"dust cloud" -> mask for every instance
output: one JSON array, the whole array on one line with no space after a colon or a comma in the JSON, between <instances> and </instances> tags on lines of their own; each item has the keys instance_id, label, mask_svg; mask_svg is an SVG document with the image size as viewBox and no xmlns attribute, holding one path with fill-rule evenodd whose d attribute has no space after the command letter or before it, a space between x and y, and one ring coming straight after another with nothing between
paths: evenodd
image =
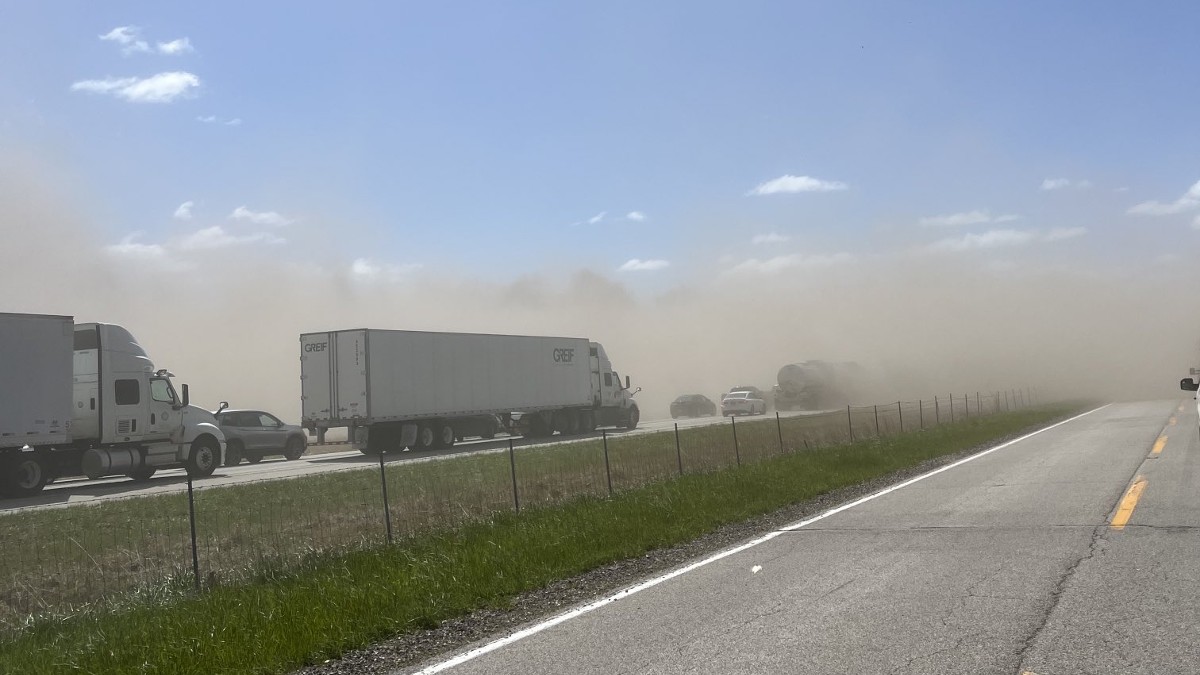
<instances>
[{"instance_id":1,"label":"dust cloud","mask_svg":"<svg viewBox=\"0 0 1200 675\"><path fill-rule=\"evenodd\" d=\"M74 315L76 320L120 323L135 333L158 367L167 367L191 387L194 402L212 409L223 399L238 407L264 407L293 422L299 418L299 333L355 327L584 336L604 344L619 373L632 376L646 418L665 417L668 403L680 393L703 393L713 398L737 384L769 388L782 364L816 358L858 361L877 376L871 403L1029 387L1049 398L1180 398L1177 382L1200 357L1200 319L1191 303L1198 273L1185 262L1123 267L1079 261L1074 266L1020 265L998 268L911 251L728 281L720 274L650 295L615 279L616 275L587 269L564 275L531 273L503 284L448 276L429 268L369 276L352 271L352 262L296 239L281 247L233 247L185 252L134 239L120 253L105 248L117 242L100 238L86 206L93 199L52 179L54 172L30 162L0 167L0 311Z\"/></svg>"}]
</instances>

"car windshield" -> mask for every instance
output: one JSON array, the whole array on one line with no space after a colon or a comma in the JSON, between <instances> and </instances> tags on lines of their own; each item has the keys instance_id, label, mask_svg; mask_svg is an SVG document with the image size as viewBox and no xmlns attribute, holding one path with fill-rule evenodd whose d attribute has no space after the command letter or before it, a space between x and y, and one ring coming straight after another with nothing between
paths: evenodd
<instances>
[{"instance_id":1,"label":"car windshield","mask_svg":"<svg viewBox=\"0 0 1200 675\"><path fill-rule=\"evenodd\" d=\"M746 392L734 392L726 395L725 399L745 399L749 398L749 394Z\"/></svg>"}]
</instances>

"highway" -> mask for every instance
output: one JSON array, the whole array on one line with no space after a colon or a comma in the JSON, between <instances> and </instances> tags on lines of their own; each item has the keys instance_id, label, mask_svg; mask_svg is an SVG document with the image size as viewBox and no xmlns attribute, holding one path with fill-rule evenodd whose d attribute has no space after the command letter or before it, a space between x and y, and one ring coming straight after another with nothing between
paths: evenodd
<instances>
[{"instance_id":1,"label":"highway","mask_svg":"<svg viewBox=\"0 0 1200 675\"><path fill-rule=\"evenodd\" d=\"M186 491L186 475L182 468L157 472L149 481L135 482L125 477L113 477L94 481L83 478L62 479L48 485L42 493L33 497L0 500L0 513L75 506L107 500ZM360 469L377 464L378 458L366 456L344 444L336 446L311 447L306 455L295 461L286 461L281 457L267 458L257 465L243 463L235 467L220 467L213 476L194 482L204 488L267 480L285 479L335 471ZM508 437L502 436L492 440L475 440L459 443L451 450L393 453L385 455L388 462L415 461L436 461L465 453L505 452L508 446ZM609 435L637 435L671 430L676 422L681 429L719 424L729 424L728 418L717 416L696 418L643 420L635 430L607 429ZM532 440L516 437L513 443L518 447L527 447L571 443L600 438L601 432L580 434L563 441L560 437ZM810 412L783 412L782 417L817 414Z\"/></svg>"},{"instance_id":2,"label":"highway","mask_svg":"<svg viewBox=\"0 0 1200 675\"><path fill-rule=\"evenodd\" d=\"M1018 674L1198 672L1200 659L1200 445L1192 400L1113 404L780 530L556 617L418 666L418 672L554 674L651 673L995 673Z\"/></svg>"}]
</instances>

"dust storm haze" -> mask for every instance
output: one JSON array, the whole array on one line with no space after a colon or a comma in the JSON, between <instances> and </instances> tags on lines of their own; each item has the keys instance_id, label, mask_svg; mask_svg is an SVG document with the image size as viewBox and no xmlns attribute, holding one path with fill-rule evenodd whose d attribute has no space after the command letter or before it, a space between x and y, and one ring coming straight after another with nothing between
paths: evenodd
<instances>
[{"instance_id":1,"label":"dust storm haze","mask_svg":"<svg viewBox=\"0 0 1200 675\"><path fill-rule=\"evenodd\" d=\"M771 386L780 365L814 358L858 361L879 377L879 390L863 404L944 394L1035 387L1047 397L1179 398L1178 381L1200 357L1200 324L1192 300L1198 274L1186 261L1120 267L1078 259L1070 266L986 266L977 259L955 261L913 249L766 274L731 276L718 273L652 295L622 282L609 270L582 269L566 274L531 271L504 284L452 277L431 267L369 275L326 249L292 240L284 245L182 251L133 239L116 251L88 215L91 196L66 186L44 165L0 165L0 226L3 232L0 311L74 315L77 321L119 322L135 334L156 363L191 385L193 402L212 409L218 401L273 410L292 423L299 419L299 333L357 327L581 336L604 343L616 369L644 389L638 396L646 418L662 417L676 394L698 392L714 397L736 384Z\"/></svg>"}]
</instances>

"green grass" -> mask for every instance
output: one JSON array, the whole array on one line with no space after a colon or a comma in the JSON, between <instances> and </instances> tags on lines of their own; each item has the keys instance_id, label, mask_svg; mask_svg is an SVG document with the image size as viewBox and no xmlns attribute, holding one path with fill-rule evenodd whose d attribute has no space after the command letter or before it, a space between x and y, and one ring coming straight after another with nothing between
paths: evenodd
<instances>
[{"instance_id":1,"label":"green grass","mask_svg":"<svg viewBox=\"0 0 1200 675\"><path fill-rule=\"evenodd\" d=\"M1055 406L978 418L930 430L808 452L774 453L734 470L700 472L618 492L611 498L584 497L522 511L497 511L484 518L468 518L458 528L419 532L395 546L311 556L305 564L260 569L256 577L196 595L180 592L144 596L115 609L95 608L70 617L38 620L0 647L0 672L43 673L55 672L244 673L285 672L401 632L434 626L440 621L485 606L502 606L518 593L622 559L693 539L727 523L739 521L833 490L884 475L1063 416L1074 407ZM768 435L745 424L748 434ZM747 445L747 452L772 453Z\"/></svg>"}]
</instances>

